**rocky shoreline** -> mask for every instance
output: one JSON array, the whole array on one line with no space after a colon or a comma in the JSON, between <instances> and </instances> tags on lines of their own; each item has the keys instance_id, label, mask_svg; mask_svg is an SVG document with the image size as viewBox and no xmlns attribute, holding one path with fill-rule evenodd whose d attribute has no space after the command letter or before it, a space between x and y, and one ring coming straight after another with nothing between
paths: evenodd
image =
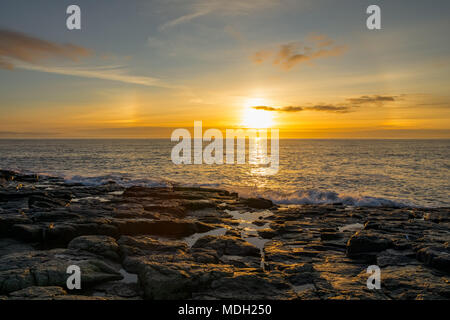
<instances>
[{"instance_id":1,"label":"rocky shoreline","mask_svg":"<svg viewBox=\"0 0 450 320\"><path fill-rule=\"evenodd\" d=\"M89 186L65 183L61 178L22 174L0 169L0 300L35 299L263 299L271 300L282 299L450 299L450 209L388 208L349 207L342 204L279 206L266 199L243 199L237 194L214 189L178 187L167 188L123 187L113 182L99 186ZM69 290L66 286L68 265L78 265L81 270L81 290ZM381 290L369 290L366 285L368 265L378 265L381 270Z\"/></svg>"}]
</instances>

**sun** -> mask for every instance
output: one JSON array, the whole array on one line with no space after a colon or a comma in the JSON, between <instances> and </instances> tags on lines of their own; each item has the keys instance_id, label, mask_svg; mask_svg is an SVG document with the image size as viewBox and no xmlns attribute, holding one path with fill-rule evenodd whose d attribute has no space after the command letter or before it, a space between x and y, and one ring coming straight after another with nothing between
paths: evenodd
<instances>
[{"instance_id":1,"label":"sun","mask_svg":"<svg viewBox=\"0 0 450 320\"><path fill-rule=\"evenodd\" d=\"M268 102L262 98L248 98L244 103L243 118L242 125L248 128L258 129L261 128L268 128L272 126L274 122L273 120L273 116L271 112L259 109L255 109L254 107L268 106Z\"/></svg>"}]
</instances>

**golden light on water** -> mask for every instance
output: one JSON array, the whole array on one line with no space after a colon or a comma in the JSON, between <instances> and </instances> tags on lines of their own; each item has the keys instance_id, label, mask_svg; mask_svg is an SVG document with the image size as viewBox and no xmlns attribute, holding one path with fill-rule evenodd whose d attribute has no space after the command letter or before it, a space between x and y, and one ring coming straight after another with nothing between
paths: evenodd
<instances>
[{"instance_id":1,"label":"golden light on water","mask_svg":"<svg viewBox=\"0 0 450 320\"><path fill-rule=\"evenodd\" d=\"M269 104L265 99L261 98L248 98L244 103L243 118L242 125L248 128L253 128L255 129L262 128L260 129L272 127L274 123L273 116L272 112L268 111L255 109L254 107L264 106L268 106Z\"/></svg>"}]
</instances>

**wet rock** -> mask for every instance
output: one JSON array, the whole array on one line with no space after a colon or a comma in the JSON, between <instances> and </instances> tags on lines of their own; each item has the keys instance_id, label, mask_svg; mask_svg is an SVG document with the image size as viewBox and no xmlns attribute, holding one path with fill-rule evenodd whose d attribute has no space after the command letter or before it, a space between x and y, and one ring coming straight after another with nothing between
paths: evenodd
<instances>
[{"instance_id":1,"label":"wet rock","mask_svg":"<svg viewBox=\"0 0 450 320\"><path fill-rule=\"evenodd\" d=\"M183 201L182 204L186 209L191 210L199 210L209 208L215 208L216 206L215 202L210 200L190 200L188 201Z\"/></svg>"},{"instance_id":2,"label":"wet rock","mask_svg":"<svg viewBox=\"0 0 450 320\"><path fill-rule=\"evenodd\" d=\"M177 241L171 241L167 240L163 241L147 236L137 236L133 237L129 236L122 236L118 241L122 255L127 256L146 256L151 255L157 253L161 253L174 254L180 251L187 251L188 249L187 244L183 242Z\"/></svg>"},{"instance_id":3,"label":"wet rock","mask_svg":"<svg viewBox=\"0 0 450 320\"><path fill-rule=\"evenodd\" d=\"M137 283L110 282L109 282L94 286L91 290L96 296L105 297L119 297L129 299L141 299L142 294L141 289Z\"/></svg>"},{"instance_id":4,"label":"wet rock","mask_svg":"<svg viewBox=\"0 0 450 320\"><path fill-rule=\"evenodd\" d=\"M406 266L390 266L382 269L382 290L388 293L391 298L398 300L430 299L434 300L439 299L450 299L450 277L436 274L433 271L426 267L418 265L408 265Z\"/></svg>"},{"instance_id":5,"label":"wet rock","mask_svg":"<svg viewBox=\"0 0 450 320\"><path fill-rule=\"evenodd\" d=\"M197 264L175 263L157 263L151 262L140 265L139 279L144 289L145 298L158 300L165 299L171 300L174 299L185 299L192 298L192 292L199 291L208 286L215 280L225 277L229 277L233 275L233 271L231 267L222 265L214 265L210 264L206 265Z\"/></svg>"},{"instance_id":6,"label":"wet rock","mask_svg":"<svg viewBox=\"0 0 450 320\"><path fill-rule=\"evenodd\" d=\"M26 288L16 291L12 292L9 295L10 299L15 300L50 300L54 299L59 296L67 295L67 293L62 287L54 286L41 286L43 287L35 286L30 287Z\"/></svg>"},{"instance_id":7,"label":"wet rock","mask_svg":"<svg viewBox=\"0 0 450 320\"><path fill-rule=\"evenodd\" d=\"M417 260L415 259L415 255L414 251L410 250L404 250L400 251L398 250L388 249L377 254L377 263L376 263L379 267L407 265L411 265L418 264Z\"/></svg>"},{"instance_id":8,"label":"wet rock","mask_svg":"<svg viewBox=\"0 0 450 320\"><path fill-rule=\"evenodd\" d=\"M249 199L245 199L244 202L248 207L258 209L269 209L273 207L274 205L272 201L267 199L259 198L247 198Z\"/></svg>"},{"instance_id":9,"label":"wet rock","mask_svg":"<svg viewBox=\"0 0 450 320\"><path fill-rule=\"evenodd\" d=\"M297 298L296 294L293 290L292 286L285 281L281 275L252 272L247 272L237 273L232 277L223 277L212 282L210 290L199 293L197 298L204 299L225 299L248 300L289 300Z\"/></svg>"},{"instance_id":10,"label":"wet rock","mask_svg":"<svg viewBox=\"0 0 450 320\"><path fill-rule=\"evenodd\" d=\"M190 252L194 261L199 263L214 264L218 264L219 262L219 256L215 250L204 248L193 248Z\"/></svg>"},{"instance_id":11,"label":"wet rock","mask_svg":"<svg viewBox=\"0 0 450 320\"><path fill-rule=\"evenodd\" d=\"M262 229L258 230L258 234L261 238L266 239L271 239L277 235L277 232L275 230L266 228L268 229Z\"/></svg>"},{"instance_id":12,"label":"wet rock","mask_svg":"<svg viewBox=\"0 0 450 320\"><path fill-rule=\"evenodd\" d=\"M86 251L101 256L114 260L119 260L119 247L114 238L108 236L94 235L89 236L81 236L73 239L68 245L69 249Z\"/></svg>"},{"instance_id":13,"label":"wet rock","mask_svg":"<svg viewBox=\"0 0 450 320\"><path fill-rule=\"evenodd\" d=\"M13 235L14 233L12 229L13 225L20 224L31 224L32 220L27 217L27 216L19 214L1 214L0 217L0 237L3 237Z\"/></svg>"},{"instance_id":14,"label":"wet rock","mask_svg":"<svg viewBox=\"0 0 450 320\"><path fill-rule=\"evenodd\" d=\"M28 198L28 205L31 209L31 207L36 208L48 208L63 207L67 205L68 201L47 196L39 195L33 195Z\"/></svg>"},{"instance_id":15,"label":"wet rock","mask_svg":"<svg viewBox=\"0 0 450 320\"><path fill-rule=\"evenodd\" d=\"M181 218L185 216L186 214L186 209L180 205L160 204L149 204L151 205L146 205L143 207L145 211L163 213L168 213L174 216Z\"/></svg>"},{"instance_id":16,"label":"wet rock","mask_svg":"<svg viewBox=\"0 0 450 320\"><path fill-rule=\"evenodd\" d=\"M373 232L365 230L363 230L356 233L348 240L347 245L347 255L351 257L363 253L373 252L377 252L385 250L393 246L393 241L388 238Z\"/></svg>"},{"instance_id":17,"label":"wet rock","mask_svg":"<svg viewBox=\"0 0 450 320\"><path fill-rule=\"evenodd\" d=\"M240 238L229 236L213 236L209 235L201 238L197 240L193 246L193 248L207 248L215 250L219 256L225 255L244 256L249 256L260 257L260 250L255 246L244 240Z\"/></svg>"},{"instance_id":18,"label":"wet rock","mask_svg":"<svg viewBox=\"0 0 450 320\"><path fill-rule=\"evenodd\" d=\"M29 244L14 240L15 239L0 239L0 257L9 254L27 251L31 251L35 249L31 246Z\"/></svg>"},{"instance_id":19,"label":"wet rock","mask_svg":"<svg viewBox=\"0 0 450 320\"><path fill-rule=\"evenodd\" d=\"M231 265L240 268L254 268L256 269L261 268L261 257L241 256L224 255L220 257L220 262L224 264Z\"/></svg>"},{"instance_id":20,"label":"wet rock","mask_svg":"<svg viewBox=\"0 0 450 320\"><path fill-rule=\"evenodd\" d=\"M58 286L65 287L68 275L66 271L68 266L73 265L79 266L81 270L81 279L82 287L88 287L98 283L114 280L119 280L123 278L112 266L92 255L84 255L70 250L62 249L55 249L46 251L33 251L10 254L0 257L0 293L9 293L33 286Z\"/></svg>"},{"instance_id":21,"label":"wet rock","mask_svg":"<svg viewBox=\"0 0 450 320\"><path fill-rule=\"evenodd\" d=\"M430 266L441 270L446 272L450 274L450 249L447 243L445 245L435 246L428 247L420 249L417 253L417 258L421 261Z\"/></svg>"},{"instance_id":22,"label":"wet rock","mask_svg":"<svg viewBox=\"0 0 450 320\"><path fill-rule=\"evenodd\" d=\"M336 232L321 232L321 239L322 241L337 240L342 238L344 236L340 233Z\"/></svg>"},{"instance_id":23,"label":"wet rock","mask_svg":"<svg viewBox=\"0 0 450 320\"><path fill-rule=\"evenodd\" d=\"M196 233L206 232L214 229L214 227L200 222L189 220L180 220L176 219L170 220L160 220L138 219L125 219L121 220L116 220L115 224L119 227L119 232L124 235L138 235L140 234L157 235L172 237L186 237Z\"/></svg>"}]
</instances>

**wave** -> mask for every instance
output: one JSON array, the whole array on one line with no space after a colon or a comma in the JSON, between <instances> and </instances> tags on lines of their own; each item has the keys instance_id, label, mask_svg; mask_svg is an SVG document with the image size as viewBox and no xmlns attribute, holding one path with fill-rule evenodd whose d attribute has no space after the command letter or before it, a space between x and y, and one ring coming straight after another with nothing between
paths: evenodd
<instances>
[{"instance_id":1,"label":"wave","mask_svg":"<svg viewBox=\"0 0 450 320\"><path fill-rule=\"evenodd\" d=\"M283 205L308 204L334 204L341 203L348 206L363 207L418 207L408 200L394 200L385 198L362 195L352 195L340 194L334 191L314 190L300 190L292 192L287 192L239 186L228 185L224 185L217 183L181 183L167 180L135 179L127 179L112 175L95 177L85 177L77 176L65 181L78 183L86 185L100 185L113 181L126 187L136 185L150 187L166 187L175 185L180 186L196 187L219 188L238 193L242 197L246 198L255 197L259 197L272 200L274 203Z\"/></svg>"},{"instance_id":2,"label":"wave","mask_svg":"<svg viewBox=\"0 0 450 320\"><path fill-rule=\"evenodd\" d=\"M396 207L400 208L405 207L419 207L407 200L394 200L385 198L362 195L350 195L342 194L332 191L316 190L312 189L306 190L301 190L290 192L285 192L269 190L246 190L246 188L239 188L239 191L235 190L241 197L260 197L272 200L276 204L290 205L311 204L334 204L341 203L348 206L363 207Z\"/></svg>"},{"instance_id":3,"label":"wave","mask_svg":"<svg viewBox=\"0 0 450 320\"><path fill-rule=\"evenodd\" d=\"M168 180L158 179L159 180L152 179L140 178L131 178L126 176L118 175L104 175L100 176L89 177L79 176L68 176L64 177L64 182L71 184L75 183L87 186L97 186L107 184L113 182L125 187L137 186L154 187L168 187L173 185L174 183Z\"/></svg>"},{"instance_id":4,"label":"wave","mask_svg":"<svg viewBox=\"0 0 450 320\"><path fill-rule=\"evenodd\" d=\"M407 200L399 199L392 199L363 195L349 195L327 190L318 190L314 189L290 191L290 192L246 186L241 186L216 183L185 183L162 178L156 178L152 179L144 178L136 178L124 173L93 176L68 175L51 173L37 173L41 176L52 177L58 177L64 180L65 183L74 184L79 184L87 186L99 186L113 182L125 187L137 186L154 187L170 187L174 186L203 187L223 189L233 192L237 192L240 197L248 198L253 197L259 197L272 200L275 204L286 205L317 204L334 204L341 203L348 206L363 207L422 207ZM21 170L13 170L22 173L31 174L32 172Z\"/></svg>"}]
</instances>

